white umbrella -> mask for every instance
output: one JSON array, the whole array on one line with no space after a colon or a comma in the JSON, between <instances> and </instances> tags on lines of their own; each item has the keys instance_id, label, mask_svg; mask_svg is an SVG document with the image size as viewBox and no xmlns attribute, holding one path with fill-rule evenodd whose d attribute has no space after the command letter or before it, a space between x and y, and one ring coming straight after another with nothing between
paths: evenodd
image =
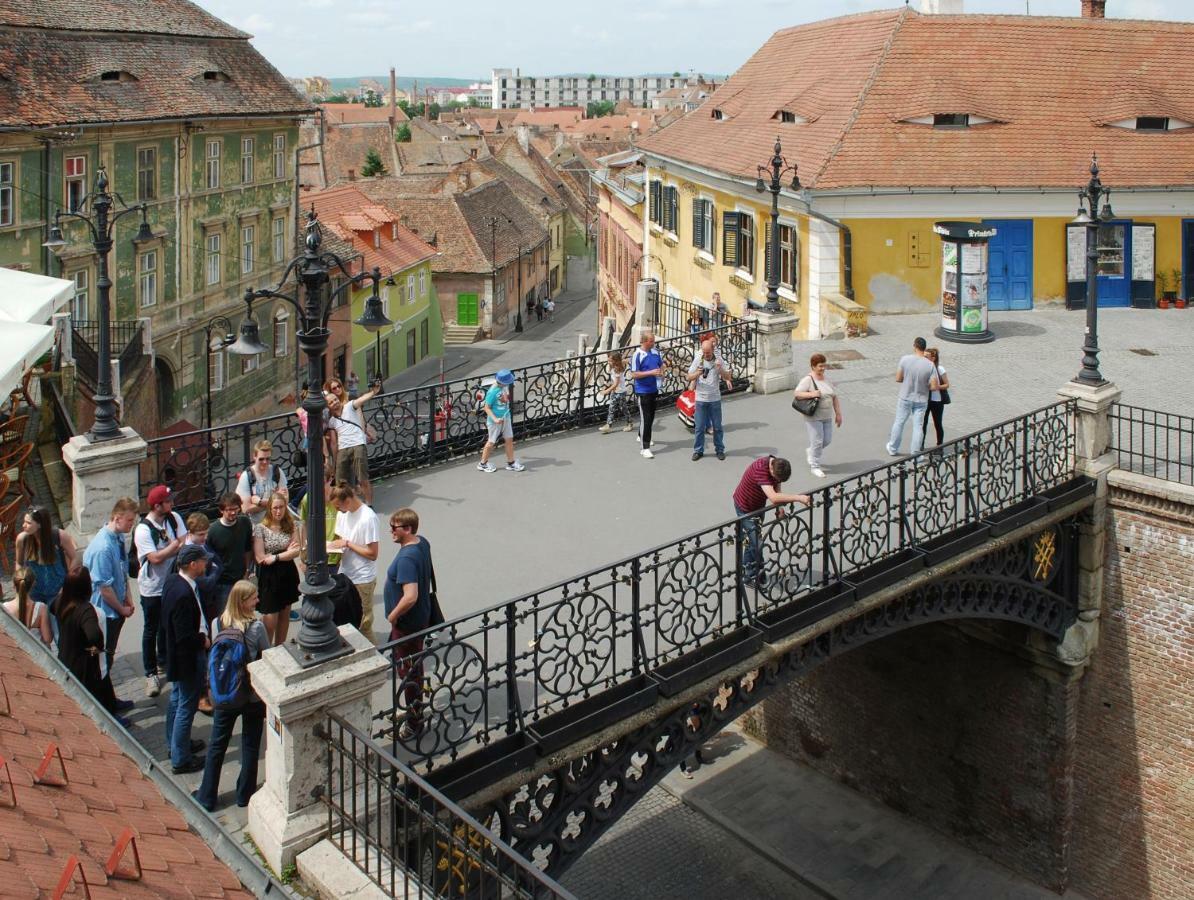
<instances>
[{"instance_id":1,"label":"white umbrella","mask_svg":"<svg viewBox=\"0 0 1194 900\"><path fill-rule=\"evenodd\" d=\"M74 293L75 287L73 281L4 268L0 268L0 318L11 321L44 324L70 300Z\"/></svg>"},{"instance_id":2,"label":"white umbrella","mask_svg":"<svg viewBox=\"0 0 1194 900\"><path fill-rule=\"evenodd\" d=\"M55 329L51 326L22 322L5 322L0 329L0 400L19 387L25 374L43 354L53 346Z\"/></svg>"}]
</instances>

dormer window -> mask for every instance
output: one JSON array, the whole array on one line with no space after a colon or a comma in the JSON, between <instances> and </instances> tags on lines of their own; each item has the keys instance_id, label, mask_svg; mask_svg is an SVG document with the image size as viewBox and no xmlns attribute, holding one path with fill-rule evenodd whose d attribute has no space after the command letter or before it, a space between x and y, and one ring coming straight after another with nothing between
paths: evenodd
<instances>
[{"instance_id":1,"label":"dormer window","mask_svg":"<svg viewBox=\"0 0 1194 900\"><path fill-rule=\"evenodd\" d=\"M217 70L205 70L202 74L201 79L208 82L230 82L231 78L224 72Z\"/></svg>"},{"instance_id":2,"label":"dormer window","mask_svg":"<svg viewBox=\"0 0 1194 900\"><path fill-rule=\"evenodd\" d=\"M126 83L135 82L139 79L128 71L120 70L108 70L100 73L98 81L108 83Z\"/></svg>"},{"instance_id":3,"label":"dormer window","mask_svg":"<svg viewBox=\"0 0 1194 900\"><path fill-rule=\"evenodd\" d=\"M930 125L937 129L950 130L963 129L979 125L995 123L1002 123L1003 120L973 113L936 113L934 114L909 116L898 120L906 124Z\"/></svg>"},{"instance_id":4,"label":"dormer window","mask_svg":"<svg viewBox=\"0 0 1194 900\"><path fill-rule=\"evenodd\" d=\"M1170 116L1140 116L1131 118L1106 123L1114 127L1141 132L1160 133L1194 127L1194 123L1186 120Z\"/></svg>"},{"instance_id":5,"label":"dormer window","mask_svg":"<svg viewBox=\"0 0 1194 900\"><path fill-rule=\"evenodd\" d=\"M783 110L780 110L779 116L781 123L790 124L796 124L796 117L795 113Z\"/></svg>"},{"instance_id":6,"label":"dormer window","mask_svg":"<svg viewBox=\"0 0 1194 900\"><path fill-rule=\"evenodd\" d=\"M1135 127L1137 131L1167 131L1169 127L1169 117L1164 117L1151 116L1147 117L1137 117Z\"/></svg>"},{"instance_id":7,"label":"dormer window","mask_svg":"<svg viewBox=\"0 0 1194 900\"><path fill-rule=\"evenodd\" d=\"M724 118L722 110L716 108L713 109L711 114L713 119L719 121L723 120Z\"/></svg>"},{"instance_id":8,"label":"dormer window","mask_svg":"<svg viewBox=\"0 0 1194 900\"><path fill-rule=\"evenodd\" d=\"M964 128L970 126L970 118L969 114L961 113L940 113L933 115L933 121L932 123L935 128Z\"/></svg>"}]
</instances>

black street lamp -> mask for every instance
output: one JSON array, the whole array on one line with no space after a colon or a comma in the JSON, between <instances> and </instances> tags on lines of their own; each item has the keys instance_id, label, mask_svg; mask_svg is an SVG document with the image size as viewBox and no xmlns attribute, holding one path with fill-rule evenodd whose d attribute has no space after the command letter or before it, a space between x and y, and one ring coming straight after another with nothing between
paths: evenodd
<instances>
[{"instance_id":1,"label":"black street lamp","mask_svg":"<svg viewBox=\"0 0 1194 900\"><path fill-rule=\"evenodd\" d=\"M296 334L299 347L307 356L309 384L318 385L320 381L320 363L329 343L329 319L337 297L347 290L371 281L372 292L362 316L355 322L371 330L392 324L382 309L379 287L383 279L379 268L353 275L335 253L321 251L322 235L314 209L308 212L304 252L289 263L277 288L245 291L246 315L240 326L240 337L228 348L230 352L243 355L258 354L268 349L260 340L258 326L252 314L252 304L255 298L277 298L289 303L297 312L300 327ZM349 652L332 621L332 605L328 597L333 585L327 566L324 508L321 502L311 502L307 522L307 547L306 574L300 585L303 601L297 651L288 647L302 667L311 666ZM322 391L313 388L302 403L312 429L319 429L326 405ZM307 454L307 482L309 490L319 491L324 481L324 456L316 450ZM293 272L304 291L304 302L280 291ZM329 292L330 271L337 268L348 280Z\"/></svg>"},{"instance_id":2,"label":"black street lamp","mask_svg":"<svg viewBox=\"0 0 1194 900\"><path fill-rule=\"evenodd\" d=\"M121 437L119 416L113 391L111 367L110 300L111 281L108 272L108 255L113 246L113 233L116 222L126 215L139 211L142 223L133 239L134 244L151 240L154 236L147 221L147 206L144 202L130 207L118 194L109 194L106 170L102 165L97 170L95 190L81 201L77 210L57 210L47 241L42 245L56 253L66 246L61 227L62 218L73 218L85 222L91 233L93 246L99 261L97 282L99 339L94 422L87 436L93 443ZM80 211L90 207L91 216ZM116 202L121 207L113 213Z\"/></svg>"},{"instance_id":3,"label":"black street lamp","mask_svg":"<svg viewBox=\"0 0 1194 900\"><path fill-rule=\"evenodd\" d=\"M212 355L234 344L236 338L233 332L233 326L227 317L220 315L212 318L204 327L207 369L206 376L206 396L205 407L207 428L211 429L213 425L212 414L211 377ZM220 329L216 336L213 340L213 332Z\"/></svg>"},{"instance_id":4,"label":"black street lamp","mask_svg":"<svg viewBox=\"0 0 1194 900\"><path fill-rule=\"evenodd\" d=\"M1083 350L1082 368L1073 381L1093 386L1099 386L1106 383L1099 370L1098 357L1097 313L1098 303L1097 291L1098 231L1101 224L1113 220L1114 215L1109 202L1110 189L1103 186L1100 179L1096 153L1092 153L1089 182L1079 193L1078 213L1071 223L1085 226L1086 233L1086 323Z\"/></svg>"},{"instance_id":5,"label":"black street lamp","mask_svg":"<svg viewBox=\"0 0 1194 900\"><path fill-rule=\"evenodd\" d=\"M782 154L781 143L777 137L773 155L768 166L758 166L758 177L756 183L756 191L762 193L769 190L772 196L770 242L770 258L771 262L767 276L767 301L763 309L770 313L782 312L779 302L778 288L779 284L779 255L778 200L783 187L781 180L789 171L792 175L790 186L791 191L799 191L801 187L797 164L788 164ZM769 175L769 182L764 179Z\"/></svg>"}]
</instances>

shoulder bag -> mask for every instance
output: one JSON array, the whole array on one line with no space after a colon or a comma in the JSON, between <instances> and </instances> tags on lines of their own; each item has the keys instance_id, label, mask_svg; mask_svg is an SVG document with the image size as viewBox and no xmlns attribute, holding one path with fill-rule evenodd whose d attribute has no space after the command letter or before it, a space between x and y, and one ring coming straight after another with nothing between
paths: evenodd
<instances>
[{"instance_id":1,"label":"shoulder bag","mask_svg":"<svg viewBox=\"0 0 1194 900\"><path fill-rule=\"evenodd\" d=\"M818 409L821 397L817 397L798 399L794 398L792 402L792 408L801 414L807 417L813 416ZM815 379L810 379L813 385L812 390L819 390L816 385Z\"/></svg>"},{"instance_id":2,"label":"shoulder bag","mask_svg":"<svg viewBox=\"0 0 1194 900\"><path fill-rule=\"evenodd\" d=\"M940 401L943 405L947 405L951 403L949 390L943 387L939 389ZM938 375L939 383L941 378L941 372L939 367L935 367Z\"/></svg>"}]
</instances>

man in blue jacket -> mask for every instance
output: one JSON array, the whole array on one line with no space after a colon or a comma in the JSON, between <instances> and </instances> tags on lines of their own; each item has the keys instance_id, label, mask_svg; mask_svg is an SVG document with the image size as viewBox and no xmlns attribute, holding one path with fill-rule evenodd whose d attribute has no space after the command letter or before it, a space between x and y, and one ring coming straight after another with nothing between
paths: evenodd
<instances>
[{"instance_id":1,"label":"man in blue jacket","mask_svg":"<svg viewBox=\"0 0 1194 900\"><path fill-rule=\"evenodd\" d=\"M663 363L661 354L655 347L655 335L651 330L647 330L642 332L640 348L636 350L632 356L629 375L633 384L633 389L640 408L640 430L641 448L640 455L648 459L654 458L651 450L653 421L655 416L657 395L659 390L658 379L662 375Z\"/></svg>"},{"instance_id":2,"label":"man in blue jacket","mask_svg":"<svg viewBox=\"0 0 1194 900\"><path fill-rule=\"evenodd\" d=\"M206 666L206 651L210 645L198 581L205 573L209 555L200 545L187 544L178 552L178 571L167 577L162 594L162 618L165 637L167 679L173 684L165 719L165 729L174 775L202 771L205 761L197 755L205 746L203 741L191 741L191 727L204 685Z\"/></svg>"}]
</instances>

